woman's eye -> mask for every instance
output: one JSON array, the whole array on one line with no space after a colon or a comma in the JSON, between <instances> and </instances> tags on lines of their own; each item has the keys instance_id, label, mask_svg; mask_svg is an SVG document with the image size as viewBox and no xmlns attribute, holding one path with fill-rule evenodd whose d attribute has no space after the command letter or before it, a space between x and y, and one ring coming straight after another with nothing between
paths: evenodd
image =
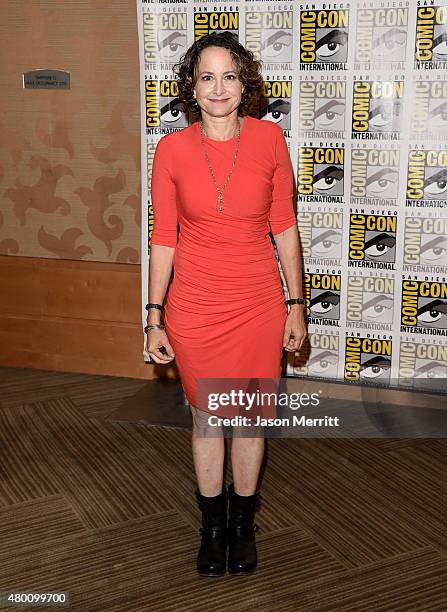
<instances>
[{"instance_id":1,"label":"woman's eye","mask_svg":"<svg viewBox=\"0 0 447 612\"><path fill-rule=\"evenodd\" d=\"M162 119L164 123L174 123L178 121L184 113L179 109L172 108L171 110L166 112L162 114Z\"/></svg>"},{"instance_id":2,"label":"woman's eye","mask_svg":"<svg viewBox=\"0 0 447 612\"><path fill-rule=\"evenodd\" d=\"M379 243L376 244L369 247L365 249L365 254L371 257L378 257L382 256L387 253L390 249L391 247L379 242Z\"/></svg>"},{"instance_id":3,"label":"woman's eye","mask_svg":"<svg viewBox=\"0 0 447 612\"><path fill-rule=\"evenodd\" d=\"M380 302L365 309L363 313L366 318L371 319L382 317L388 313L392 309L393 301L386 298L381 304Z\"/></svg>"},{"instance_id":4,"label":"woman's eye","mask_svg":"<svg viewBox=\"0 0 447 612\"><path fill-rule=\"evenodd\" d=\"M435 247L430 249L429 249L422 254L422 258L426 261L436 261L443 258L446 252L447 252L447 248L439 247Z\"/></svg>"},{"instance_id":5,"label":"woman's eye","mask_svg":"<svg viewBox=\"0 0 447 612\"><path fill-rule=\"evenodd\" d=\"M415 373L416 378L447 378L447 367L443 366L442 364L438 364L433 366L428 369L422 370Z\"/></svg>"},{"instance_id":6,"label":"woman's eye","mask_svg":"<svg viewBox=\"0 0 447 612\"><path fill-rule=\"evenodd\" d=\"M328 368L332 366L332 364L328 361L324 359L320 361L315 363L314 363L312 367L312 371L315 373L321 373L325 372Z\"/></svg>"},{"instance_id":7,"label":"woman's eye","mask_svg":"<svg viewBox=\"0 0 447 612\"><path fill-rule=\"evenodd\" d=\"M370 185L370 190L375 192L376 193L380 193L386 190L391 183L391 181L387 179L381 179L379 180L373 181Z\"/></svg>"},{"instance_id":8,"label":"woman's eye","mask_svg":"<svg viewBox=\"0 0 447 612\"><path fill-rule=\"evenodd\" d=\"M334 308L334 304L331 302L327 301L323 301L315 304L311 307L311 311L316 314L325 314L329 312Z\"/></svg>"},{"instance_id":9,"label":"woman's eye","mask_svg":"<svg viewBox=\"0 0 447 612\"><path fill-rule=\"evenodd\" d=\"M333 41L331 42L321 46L318 50L318 55L323 58L327 58L331 57L337 53L341 46L342 45L338 42Z\"/></svg>"},{"instance_id":10,"label":"woman's eye","mask_svg":"<svg viewBox=\"0 0 447 612\"><path fill-rule=\"evenodd\" d=\"M363 369L360 374L362 378L376 378L380 376L385 370L383 367L377 365L375 366L369 366Z\"/></svg>"},{"instance_id":11,"label":"woman's eye","mask_svg":"<svg viewBox=\"0 0 447 612\"><path fill-rule=\"evenodd\" d=\"M342 112L328 111L318 117L317 124L321 127L328 127L337 120L341 117L342 117L344 113Z\"/></svg>"},{"instance_id":12,"label":"woman's eye","mask_svg":"<svg viewBox=\"0 0 447 612\"><path fill-rule=\"evenodd\" d=\"M335 179L337 178L330 176L328 176L321 179L320 179L314 183L314 188L320 190L328 190L334 187L336 184L341 179Z\"/></svg>"},{"instance_id":13,"label":"woman's eye","mask_svg":"<svg viewBox=\"0 0 447 612\"><path fill-rule=\"evenodd\" d=\"M284 112L277 110L266 114L265 116L265 120L268 120L277 123L281 122L282 120L286 115Z\"/></svg>"},{"instance_id":14,"label":"woman's eye","mask_svg":"<svg viewBox=\"0 0 447 612\"><path fill-rule=\"evenodd\" d=\"M436 181L426 186L424 191L428 195L440 195L447 191L447 179L441 179L443 180Z\"/></svg>"},{"instance_id":15,"label":"woman's eye","mask_svg":"<svg viewBox=\"0 0 447 612\"><path fill-rule=\"evenodd\" d=\"M290 47L292 43L292 36L285 31L283 37L282 35L283 40L278 39L274 42L266 46L265 50L265 54L269 57L275 57L283 53L285 48Z\"/></svg>"},{"instance_id":16,"label":"woman's eye","mask_svg":"<svg viewBox=\"0 0 447 612\"><path fill-rule=\"evenodd\" d=\"M336 244L334 241L330 240L324 240L314 247L316 252L324 253L332 249L332 247Z\"/></svg>"},{"instance_id":17,"label":"woman's eye","mask_svg":"<svg viewBox=\"0 0 447 612\"><path fill-rule=\"evenodd\" d=\"M442 316L441 312L435 308L431 309L433 310L428 310L422 313L417 317L420 322L422 323L431 324L436 322L440 320Z\"/></svg>"}]
</instances>

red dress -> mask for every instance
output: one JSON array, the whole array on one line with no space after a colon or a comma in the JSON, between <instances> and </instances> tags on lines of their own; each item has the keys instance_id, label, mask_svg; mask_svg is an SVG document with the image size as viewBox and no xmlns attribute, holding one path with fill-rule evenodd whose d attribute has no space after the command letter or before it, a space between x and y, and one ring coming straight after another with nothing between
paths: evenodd
<instances>
[{"instance_id":1,"label":"red dress","mask_svg":"<svg viewBox=\"0 0 447 612\"><path fill-rule=\"evenodd\" d=\"M197 378L279 378L283 336L287 310L274 249L268 232L279 233L296 224L296 217L293 207L293 172L286 142L281 128L272 122L245 115L240 133L240 143L237 161L223 197L223 212L217 212L217 192L202 148L199 121L182 130L163 136L157 144L153 164L151 183L151 198L154 211L154 224L151 243L176 247L174 257L174 277L168 291L164 319L167 336L174 350L176 362L184 392L191 405L209 412L207 405L196 405ZM219 186L223 186L232 163L237 137L224 141L218 141L204 136L205 146ZM177 243L177 222L180 230Z\"/></svg>"}]
</instances>

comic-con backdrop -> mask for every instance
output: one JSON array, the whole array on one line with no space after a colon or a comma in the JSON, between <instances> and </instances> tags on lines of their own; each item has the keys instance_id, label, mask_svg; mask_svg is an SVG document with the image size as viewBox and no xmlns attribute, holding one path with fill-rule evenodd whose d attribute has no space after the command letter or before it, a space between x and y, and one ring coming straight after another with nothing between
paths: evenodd
<instances>
[{"instance_id":1,"label":"comic-con backdrop","mask_svg":"<svg viewBox=\"0 0 447 612\"><path fill-rule=\"evenodd\" d=\"M289 148L297 186L297 219L304 260L304 286L310 343L301 354L288 354L286 375L338 379L356 383L396 384L405 389L423 388L446 392L447 357L447 0L381 0L342 2L220 1L177 0L153 2L137 0L141 83L143 214L145 218L142 253L149 249L153 217L150 189L151 165L156 144L162 135L188 126L188 117L179 98L172 66L194 41L212 31L231 30L263 65L264 88L261 103L250 114L282 126ZM146 319L148 261L143 268L142 320Z\"/></svg>"}]
</instances>

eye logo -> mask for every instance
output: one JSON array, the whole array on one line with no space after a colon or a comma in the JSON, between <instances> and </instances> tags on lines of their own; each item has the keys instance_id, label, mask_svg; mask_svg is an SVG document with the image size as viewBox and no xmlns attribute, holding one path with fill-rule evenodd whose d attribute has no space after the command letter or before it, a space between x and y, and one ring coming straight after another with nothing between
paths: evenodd
<instances>
[{"instance_id":1,"label":"eye logo","mask_svg":"<svg viewBox=\"0 0 447 612\"><path fill-rule=\"evenodd\" d=\"M380 8L378 9L359 9L357 13L356 41L355 50L355 61L360 64L356 69L362 68L364 64L368 66L378 64L391 68L396 67L401 63L405 61L408 17L408 8Z\"/></svg>"},{"instance_id":2,"label":"eye logo","mask_svg":"<svg viewBox=\"0 0 447 612\"><path fill-rule=\"evenodd\" d=\"M246 13L245 31L250 40L250 49L254 52L255 41L259 39L260 43L257 50L260 55L262 61L273 64L277 63L292 62L292 57L293 37L292 33L293 23L293 13L290 11L277 11L267 12L263 11L258 13Z\"/></svg>"},{"instance_id":3,"label":"eye logo","mask_svg":"<svg viewBox=\"0 0 447 612\"><path fill-rule=\"evenodd\" d=\"M422 327L438 327L447 328L447 301L437 299L428 301L421 305L418 309L417 316L418 324Z\"/></svg>"},{"instance_id":4,"label":"eye logo","mask_svg":"<svg viewBox=\"0 0 447 612\"><path fill-rule=\"evenodd\" d=\"M405 280L402 283L402 302L401 331L413 331L420 334L419 330L424 328L433 332L442 329L447 329L447 283L435 281Z\"/></svg>"},{"instance_id":5,"label":"eye logo","mask_svg":"<svg viewBox=\"0 0 447 612\"><path fill-rule=\"evenodd\" d=\"M391 330L391 325L393 321L394 301L394 279L380 276L370 276L360 275L354 276L350 274L348 278L347 307L346 317L348 327L358 327L354 324L350 325L350 322L365 322L369 324L369 328L374 329L386 329Z\"/></svg>"},{"instance_id":6,"label":"eye logo","mask_svg":"<svg viewBox=\"0 0 447 612\"><path fill-rule=\"evenodd\" d=\"M380 233L379 234L372 232L373 236L365 242L365 260L374 260L380 258L384 260L386 255L391 251L394 250L396 239L394 234ZM394 255L391 260L392 261L396 260Z\"/></svg>"},{"instance_id":7,"label":"eye logo","mask_svg":"<svg viewBox=\"0 0 447 612\"><path fill-rule=\"evenodd\" d=\"M340 301L340 295L331 291L320 292L311 299L310 306L311 316L315 317L330 318L339 318L339 309L337 309ZM335 308L337 313L330 314ZM337 314L337 316L333 315Z\"/></svg>"},{"instance_id":8,"label":"eye logo","mask_svg":"<svg viewBox=\"0 0 447 612\"><path fill-rule=\"evenodd\" d=\"M172 98L171 96L174 91L177 97L178 95L177 81L167 82L166 81L161 83L161 91L167 92L166 96L161 98L160 117L162 126L168 128L182 128L188 125L187 111L183 103L176 97Z\"/></svg>"},{"instance_id":9,"label":"eye logo","mask_svg":"<svg viewBox=\"0 0 447 612\"><path fill-rule=\"evenodd\" d=\"M147 33L147 18L150 17L157 20L155 36L157 38L158 56L158 61L168 62L172 63L178 61L187 48L187 15L184 13L172 13L168 15L163 13L154 16L149 13L145 13L143 32L144 38L145 62L157 61L146 57L153 45L153 41L149 37Z\"/></svg>"},{"instance_id":10,"label":"eye logo","mask_svg":"<svg viewBox=\"0 0 447 612\"><path fill-rule=\"evenodd\" d=\"M424 235L422 235L422 240L421 244L420 257L421 264L431 264L435 263L443 265L447 268L447 236L440 236L433 239L429 239Z\"/></svg>"},{"instance_id":11,"label":"eye logo","mask_svg":"<svg viewBox=\"0 0 447 612\"><path fill-rule=\"evenodd\" d=\"M392 356L392 341L354 336L347 336L345 344L345 380L352 382L375 383L381 384L390 381Z\"/></svg>"},{"instance_id":12,"label":"eye logo","mask_svg":"<svg viewBox=\"0 0 447 612\"><path fill-rule=\"evenodd\" d=\"M309 211L300 210L297 218L303 259L308 263L322 265L339 265L342 255L342 240L343 212L321 211Z\"/></svg>"},{"instance_id":13,"label":"eye logo","mask_svg":"<svg viewBox=\"0 0 447 612\"><path fill-rule=\"evenodd\" d=\"M346 87L346 82L342 81L322 81L301 81L299 85L299 99L298 114L299 118L298 125L304 136L310 138L314 136L324 136L333 138L342 137L345 124L345 113L346 103L345 99Z\"/></svg>"},{"instance_id":14,"label":"eye logo","mask_svg":"<svg viewBox=\"0 0 447 612\"><path fill-rule=\"evenodd\" d=\"M308 375L311 376L329 378L337 378L338 352L326 350L313 350L307 365L308 371Z\"/></svg>"},{"instance_id":15,"label":"eye logo","mask_svg":"<svg viewBox=\"0 0 447 612\"><path fill-rule=\"evenodd\" d=\"M373 379L382 378L389 379L390 375L391 364L391 360L385 357L379 356L375 356L377 357L367 358L361 363L360 376L361 379Z\"/></svg>"},{"instance_id":16,"label":"eye logo","mask_svg":"<svg viewBox=\"0 0 447 612\"><path fill-rule=\"evenodd\" d=\"M340 230L326 230L314 229L314 236L311 243L311 247L312 255L316 257L337 258L341 258L341 249L342 235Z\"/></svg>"},{"instance_id":17,"label":"eye logo","mask_svg":"<svg viewBox=\"0 0 447 612\"><path fill-rule=\"evenodd\" d=\"M445 202L447 199L447 150L410 150L408 156L407 191L407 205L411 206L414 200L439 201Z\"/></svg>"},{"instance_id":18,"label":"eye logo","mask_svg":"<svg viewBox=\"0 0 447 612\"><path fill-rule=\"evenodd\" d=\"M291 129L291 110L292 84L290 81L265 81L263 89L263 96L261 100L260 119L267 120L279 124L283 130L287 130Z\"/></svg>"},{"instance_id":19,"label":"eye logo","mask_svg":"<svg viewBox=\"0 0 447 612\"><path fill-rule=\"evenodd\" d=\"M365 138L374 139L398 139L402 120L403 110L404 81L363 81L355 80L353 86L352 138L358 138L360 134Z\"/></svg>"},{"instance_id":20,"label":"eye logo","mask_svg":"<svg viewBox=\"0 0 447 612\"><path fill-rule=\"evenodd\" d=\"M310 332L308 338L309 342L304 345L301 350L294 353L288 353L286 373L292 376L309 376L319 378L337 378L338 373L339 355L339 335L333 335Z\"/></svg>"},{"instance_id":21,"label":"eye logo","mask_svg":"<svg viewBox=\"0 0 447 612\"><path fill-rule=\"evenodd\" d=\"M447 60L447 34L446 30L447 18L447 6L431 6L417 8L415 48L415 60L416 68L444 68Z\"/></svg>"},{"instance_id":22,"label":"eye logo","mask_svg":"<svg viewBox=\"0 0 447 612\"><path fill-rule=\"evenodd\" d=\"M414 88L413 103L411 122L411 126L414 137L424 134L434 140L442 140L446 138L447 134L447 81L428 81L424 80L415 82Z\"/></svg>"},{"instance_id":23,"label":"eye logo","mask_svg":"<svg viewBox=\"0 0 447 612\"><path fill-rule=\"evenodd\" d=\"M349 261L348 266L356 266L360 261L364 261L367 266L369 262L371 267L376 266L394 269L394 264L396 257L396 244L397 218L395 215L391 216L379 215L367 215L354 213L350 215Z\"/></svg>"},{"instance_id":24,"label":"eye logo","mask_svg":"<svg viewBox=\"0 0 447 612\"><path fill-rule=\"evenodd\" d=\"M422 343L407 340L402 342L400 346L399 367L399 383L403 386L426 389L445 391L447 375L447 353L445 347L442 343L438 344L434 344L426 342Z\"/></svg>"},{"instance_id":25,"label":"eye logo","mask_svg":"<svg viewBox=\"0 0 447 612\"><path fill-rule=\"evenodd\" d=\"M303 201L314 201L341 202L344 191L344 149L340 148L324 148L300 147L298 154L298 193L299 197L303 196Z\"/></svg>"},{"instance_id":26,"label":"eye logo","mask_svg":"<svg viewBox=\"0 0 447 612\"><path fill-rule=\"evenodd\" d=\"M351 158L351 201L355 203L360 202L366 204L395 205L398 196L399 182L399 169L400 159L399 150L386 148L376 149L353 148Z\"/></svg>"},{"instance_id":27,"label":"eye logo","mask_svg":"<svg viewBox=\"0 0 447 612\"><path fill-rule=\"evenodd\" d=\"M306 313L311 323L331 324L337 326L339 325L340 312L341 278L340 274L314 273L305 273L304 278L304 288L306 296Z\"/></svg>"},{"instance_id":28,"label":"eye logo","mask_svg":"<svg viewBox=\"0 0 447 612\"><path fill-rule=\"evenodd\" d=\"M300 56L301 68L305 70L312 64L318 64L321 69L345 69L348 55L348 42L349 10L331 10L309 11L300 11Z\"/></svg>"}]
</instances>

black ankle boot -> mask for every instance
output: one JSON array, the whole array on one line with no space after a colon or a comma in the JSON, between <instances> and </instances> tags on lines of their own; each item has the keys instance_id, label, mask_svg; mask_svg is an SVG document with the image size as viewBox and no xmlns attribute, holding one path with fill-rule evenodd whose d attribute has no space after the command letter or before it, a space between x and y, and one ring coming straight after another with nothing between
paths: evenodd
<instances>
[{"instance_id":1,"label":"black ankle boot","mask_svg":"<svg viewBox=\"0 0 447 612\"><path fill-rule=\"evenodd\" d=\"M221 494L213 497L207 497L200 494L199 489L195 492L199 506L202 512L202 527L200 531L202 538L200 547L197 558L197 570L200 575L205 576L221 576L225 574L226 570L227 538L227 494L226 489L224 486Z\"/></svg>"},{"instance_id":2,"label":"black ankle boot","mask_svg":"<svg viewBox=\"0 0 447 612\"><path fill-rule=\"evenodd\" d=\"M245 575L255 571L257 564L257 555L255 539L255 534L259 527L254 524L254 515L259 503L260 495L260 490L256 491L254 495L250 496L240 496L234 492L234 483L229 485L229 509L228 542L229 549L228 554L228 572L235 575Z\"/></svg>"}]
</instances>

